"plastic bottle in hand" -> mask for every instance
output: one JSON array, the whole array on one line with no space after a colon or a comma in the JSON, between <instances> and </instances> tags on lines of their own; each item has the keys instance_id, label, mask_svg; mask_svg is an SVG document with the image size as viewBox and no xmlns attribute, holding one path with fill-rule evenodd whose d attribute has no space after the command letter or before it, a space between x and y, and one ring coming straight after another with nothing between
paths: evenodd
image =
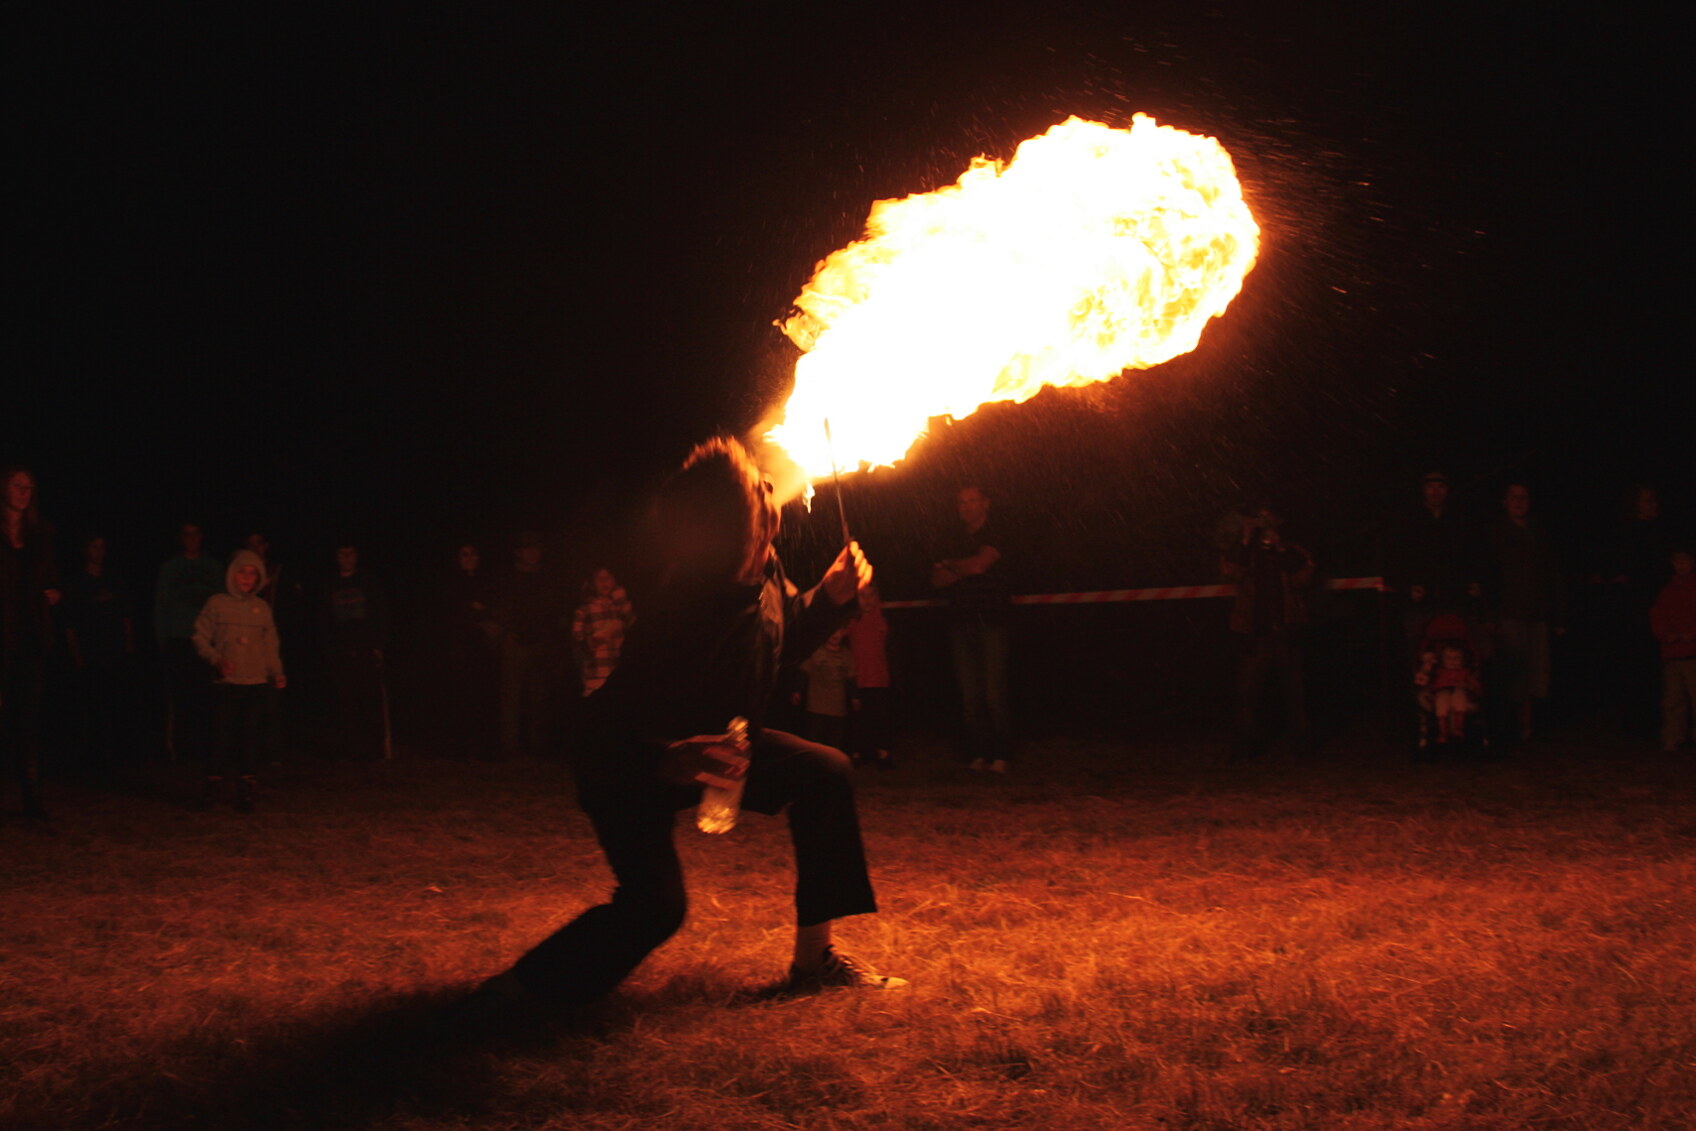
<instances>
[{"instance_id":1,"label":"plastic bottle in hand","mask_svg":"<svg viewBox=\"0 0 1696 1131\"><path fill-rule=\"evenodd\" d=\"M701 831L709 833L726 833L734 827L738 819L745 783L745 775L727 779L729 785L721 786L709 784L704 787L697 813L697 826ZM725 742L740 749L746 748L748 729L747 720L739 716L730 721L725 736Z\"/></svg>"}]
</instances>

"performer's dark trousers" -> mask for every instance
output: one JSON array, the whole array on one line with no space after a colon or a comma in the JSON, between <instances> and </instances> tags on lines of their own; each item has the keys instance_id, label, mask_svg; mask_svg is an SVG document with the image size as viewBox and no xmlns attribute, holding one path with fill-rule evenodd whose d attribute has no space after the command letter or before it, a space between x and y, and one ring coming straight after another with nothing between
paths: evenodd
<instances>
[{"instance_id":1,"label":"performer's dark trousers","mask_svg":"<svg viewBox=\"0 0 1696 1131\"><path fill-rule=\"evenodd\" d=\"M611 991L651 952L677 931L685 919L687 899L673 832L678 810L696 802L700 789L583 782L579 795L618 883L610 902L588 909L522 957L511 971L528 990L545 999L567 1005L591 1002ZM840 751L767 729L754 738L743 809L773 815L787 807L797 873L795 897L798 924L806 926L876 910L859 831L848 759Z\"/></svg>"},{"instance_id":2,"label":"performer's dark trousers","mask_svg":"<svg viewBox=\"0 0 1696 1131\"><path fill-rule=\"evenodd\" d=\"M216 775L254 775L260 755L266 744L269 697L273 689L267 684L243 685L220 683L213 688L216 735L212 757L207 766L207 774Z\"/></svg>"}]
</instances>

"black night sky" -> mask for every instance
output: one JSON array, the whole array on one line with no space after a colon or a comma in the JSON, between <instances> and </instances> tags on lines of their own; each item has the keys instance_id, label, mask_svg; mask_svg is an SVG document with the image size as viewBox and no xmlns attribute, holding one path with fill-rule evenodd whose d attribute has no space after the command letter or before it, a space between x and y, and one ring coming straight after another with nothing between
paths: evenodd
<instances>
[{"instance_id":1,"label":"black night sky","mask_svg":"<svg viewBox=\"0 0 1696 1131\"><path fill-rule=\"evenodd\" d=\"M221 549L251 527L269 527L285 555L313 557L333 530L353 530L392 560L447 552L456 538L542 529L574 559L613 549L631 500L699 437L749 427L783 394L795 353L773 327L819 258L857 236L871 201L949 184L976 153L1000 155L1071 114L1127 126L1134 110L1220 139L1233 156L1263 230L1263 257L1236 303L1191 356L1087 392L1052 393L945 428L901 468L848 489L868 545L899 596L956 480L986 480L1054 553L1030 588L1205 581L1205 530L1246 491L1273 489L1346 572L1364 529L1429 466L1445 465L1482 505L1510 470L1544 486L1544 510L1573 530L1606 521L1618 487L1646 474L1687 507L1690 368L1672 341L1683 329L1689 191L1673 164L1686 132L1670 30L1618 6L1590 16L1485 17L1446 7L1057 3L1044 4L731 6L679 15L654 6L352 5L323 18L283 6L122 5L97 15L44 5L15 43L23 357L9 379L0 453L36 468L43 510L69 539L103 526L139 574L168 553L171 524L199 515Z\"/></svg>"}]
</instances>

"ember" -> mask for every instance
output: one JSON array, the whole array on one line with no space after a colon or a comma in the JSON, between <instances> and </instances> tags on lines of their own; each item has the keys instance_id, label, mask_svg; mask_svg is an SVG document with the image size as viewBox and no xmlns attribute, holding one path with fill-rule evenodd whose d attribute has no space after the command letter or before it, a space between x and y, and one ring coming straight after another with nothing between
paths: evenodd
<instances>
[{"instance_id":1,"label":"ember","mask_svg":"<svg viewBox=\"0 0 1696 1131\"><path fill-rule=\"evenodd\" d=\"M766 439L782 447L810 483L832 474L832 453L824 423L829 420L835 459L845 468L892 464L903 457L936 416L962 418L990 401L1023 402L1047 385L1076 386L1109 379L1126 369L1151 367L1194 348L1207 320L1224 312L1256 259L1259 230L1241 195L1231 160L1217 140L1163 125L1139 113L1128 131L1074 117L1020 146L1010 164L979 156L955 185L873 205L865 237L823 260L782 329L801 349L793 393Z\"/></svg>"}]
</instances>

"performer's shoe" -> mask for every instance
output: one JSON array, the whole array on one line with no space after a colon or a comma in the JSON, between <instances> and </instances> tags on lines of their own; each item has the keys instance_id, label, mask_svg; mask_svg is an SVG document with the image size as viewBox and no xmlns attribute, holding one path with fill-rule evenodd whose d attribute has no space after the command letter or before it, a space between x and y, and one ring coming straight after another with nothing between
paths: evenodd
<instances>
[{"instance_id":1,"label":"performer's shoe","mask_svg":"<svg viewBox=\"0 0 1696 1131\"><path fill-rule=\"evenodd\" d=\"M883 990L899 988L908 984L907 979L879 974L864 960L838 951L833 947L827 947L820 965L814 969L803 971L792 965L785 988L789 993L810 993L832 988L849 988Z\"/></svg>"},{"instance_id":2,"label":"performer's shoe","mask_svg":"<svg viewBox=\"0 0 1696 1131\"><path fill-rule=\"evenodd\" d=\"M997 758L989 766L990 771L996 773L1005 774L1008 769L1008 764L1006 760Z\"/></svg>"},{"instance_id":3,"label":"performer's shoe","mask_svg":"<svg viewBox=\"0 0 1696 1131\"><path fill-rule=\"evenodd\" d=\"M986 769L987 763L985 759L980 757L972 759L968 767L971 771L980 772Z\"/></svg>"}]
</instances>

